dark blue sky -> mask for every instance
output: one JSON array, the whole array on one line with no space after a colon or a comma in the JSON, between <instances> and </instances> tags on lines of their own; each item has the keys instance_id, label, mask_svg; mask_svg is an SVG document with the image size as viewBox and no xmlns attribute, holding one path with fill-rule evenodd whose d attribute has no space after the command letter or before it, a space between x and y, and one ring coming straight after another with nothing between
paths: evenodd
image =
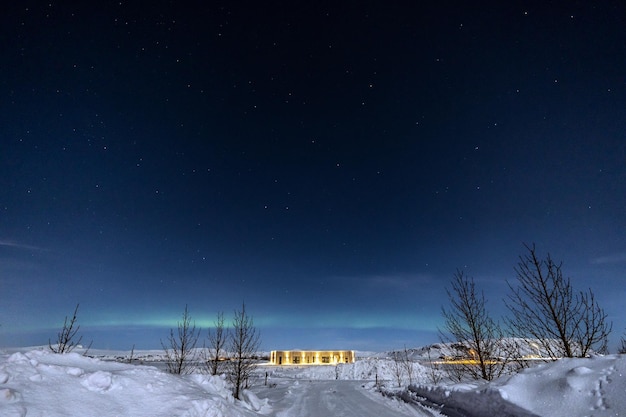
<instances>
[{"instance_id":1,"label":"dark blue sky","mask_svg":"<svg viewBox=\"0 0 626 417\"><path fill-rule=\"evenodd\" d=\"M98 5L37 2L13 4L0 17L0 281L0 345L46 344L78 302L83 334L101 348L158 347L187 304L198 325L206 327L220 310L229 316L244 300L263 336L263 348L347 348L374 350L435 342L441 306L447 303L445 288L457 267L466 270L486 292L495 316L504 313L502 299L525 241L561 261L577 289L592 288L614 322L613 345L623 335L626 258L626 16L621 2L585 3L508 2L416 5L423 2L191 2L102 2Z\"/></svg>"}]
</instances>

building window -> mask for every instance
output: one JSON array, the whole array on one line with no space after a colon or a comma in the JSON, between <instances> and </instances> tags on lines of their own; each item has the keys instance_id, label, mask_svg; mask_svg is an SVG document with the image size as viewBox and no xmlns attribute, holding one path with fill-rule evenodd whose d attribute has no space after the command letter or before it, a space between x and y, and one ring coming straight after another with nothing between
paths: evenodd
<instances>
[{"instance_id":1,"label":"building window","mask_svg":"<svg viewBox=\"0 0 626 417\"><path fill-rule=\"evenodd\" d=\"M292 360L293 363L296 364L300 363L300 357L298 356L294 356Z\"/></svg>"},{"instance_id":2,"label":"building window","mask_svg":"<svg viewBox=\"0 0 626 417\"><path fill-rule=\"evenodd\" d=\"M322 356L321 358L321 362L324 363L330 363L330 357L328 356Z\"/></svg>"}]
</instances>

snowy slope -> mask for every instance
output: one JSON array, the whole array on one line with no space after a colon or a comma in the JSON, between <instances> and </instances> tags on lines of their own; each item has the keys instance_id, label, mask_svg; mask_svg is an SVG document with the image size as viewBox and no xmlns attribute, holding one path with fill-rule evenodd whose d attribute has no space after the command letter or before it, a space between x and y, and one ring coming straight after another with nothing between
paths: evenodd
<instances>
[{"instance_id":1,"label":"snowy slope","mask_svg":"<svg viewBox=\"0 0 626 417\"><path fill-rule=\"evenodd\" d=\"M41 351L0 355L0 416L7 417L39 416L43 417L102 416L170 417L174 416L193 417L205 416L220 417L252 416L257 414L247 409L255 402L245 403L234 400L224 379L202 375L194 375L182 378L167 374L153 367L130 365L87 358L76 353L59 355ZM258 408L267 407L262 401L255 401Z\"/></svg>"},{"instance_id":2,"label":"snowy slope","mask_svg":"<svg viewBox=\"0 0 626 417\"><path fill-rule=\"evenodd\" d=\"M546 363L524 370L517 374L501 378L491 383L479 384L464 384L455 386L435 387L425 385L409 387L409 391L432 402L445 405L449 408L459 411L466 416L512 416L581 417L592 416L597 417L626 416L626 355L608 355L577 359L562 359L555 362Z\"/></svg>"},{"instance_id":3,"label":"snowy slope","mask_svg":"<svg viewBox=\"0 0 626 417\"><path fill-rule=\"evenodd\" d=\"M591 415L597 417L626 415L626 355L609 355L607 356L598 356L587 359L562 359L556 362L542 365L494 382L489 389L498 391L502 397L539 415L581 417Z\"/></svg>"}]
</instances>

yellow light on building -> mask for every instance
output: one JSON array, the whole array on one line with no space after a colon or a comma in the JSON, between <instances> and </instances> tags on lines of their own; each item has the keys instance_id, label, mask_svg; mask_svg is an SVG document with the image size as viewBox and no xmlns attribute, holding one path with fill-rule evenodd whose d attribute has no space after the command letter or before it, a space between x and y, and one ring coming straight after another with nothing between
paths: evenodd
<instances>
[{"instance_id":1,"label":"yellow light on building","mask_svg":"<svg viewBox=\"0 0 626 417\"><path fill-rule=\"evenodd\" d=\"M354 363L356 358L354 351L350 350L338 351L277 351L271 351L270 362L273 365L335 365L339 363Z\"/></svg>"}]
</instances>

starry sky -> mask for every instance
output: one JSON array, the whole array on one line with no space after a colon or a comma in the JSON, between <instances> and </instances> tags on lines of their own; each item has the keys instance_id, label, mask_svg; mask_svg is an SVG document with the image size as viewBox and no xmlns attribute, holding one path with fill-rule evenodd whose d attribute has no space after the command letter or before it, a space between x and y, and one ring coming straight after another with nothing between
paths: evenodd
<instances>
[{"instance_id":1,"label":"starry sky","mask_svg":"<svg viewBox=\"0 0 626 417\"><path fill-rule=\"evenodd\" d=\"M48 2L5 4L0 24L0 347L48 344L78 302L81 334L98 349L158 348L187 306L197 325L205 330L222 310L228 320L243 301L261 333L263 349L322 348L381 350L436 342L448 285L457 267L476 279L496 317L506 313L503 301L525 242L560 261L576 289L592 288L614 324L612 347L626 329L626 12L621 2L492 2L328 1L305 2L154 1Z\"/></svg>"}]
</instances>

